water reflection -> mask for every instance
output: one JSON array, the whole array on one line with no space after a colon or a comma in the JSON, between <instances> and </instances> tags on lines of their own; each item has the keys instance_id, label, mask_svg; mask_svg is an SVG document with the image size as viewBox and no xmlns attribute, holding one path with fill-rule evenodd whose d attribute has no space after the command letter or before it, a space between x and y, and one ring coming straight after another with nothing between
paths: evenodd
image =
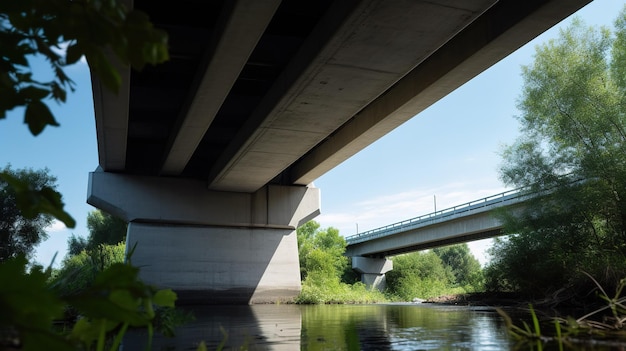
<instances>
[{"instance_id":1,"label":"water reflection","mask_svg":"<svg viewBox=\"0 0 626 351\"><path fill-rule=\"evenodd\" d=\"M195 350L201 341L205 342L208 350L238 350L242 349L253 350L298 350L300 346L302 321L300 308L296 305L266 305L242 306L238 305L218 306L209 305L205 306L185 307L193 312L196 320L177 329L175 338L168 338L160 336L154 338L152 350ZM124 339L122 348L126 351L143 350L146 344L147 337L145 332L132 331Z\"/></svg>"},{"instance_id":2,"label":"water reflection","mask_svg":"<svg viewBox=\"0 0 626 351\"><path fill-rule=\"evenodd\" d=\"M405 304L390 305L328 306L303 306L302 350L487 350L499 350L508 349L512 346L505 328L498 315L493 310L459 307ZM333 328L327 328L328 320L335 324Z\"/></svg>"},{"instance_id":3,"label":"water reflection","mask_svg":"<svg viewBox=\"0 0 626 351\"><path fill-rule=\"evenodd\" d=\"M501 318L493 309L472 307L438 306L427 304L383 304L379 305L313 305L309 306L291 305L215 306L190 307L196 317L195 321L178 329L176 338L155 337L153 350L195 350L200 341L205 341L209 350L345 350L512 350L516 349ZM135 331L126 336L122 350L141 350L145 347L146 335ZM555 345L546 345L542 350L558 350ZM592 350L589 348L576 348L576 350ZM609 350L609 348L597 348L594 350Z\"/></svg>"}]
</instances>

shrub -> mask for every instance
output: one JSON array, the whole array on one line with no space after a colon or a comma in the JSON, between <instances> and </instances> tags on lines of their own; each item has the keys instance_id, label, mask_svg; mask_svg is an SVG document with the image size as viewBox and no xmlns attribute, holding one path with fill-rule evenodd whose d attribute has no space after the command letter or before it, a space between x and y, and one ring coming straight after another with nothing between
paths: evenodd
<instances>
[{"instance_id":1,"label":"shrub","mask_svg":"<svg viewBox=\"0 0 626 351\"><path fill-rule=\"evenodd\" d=\"M63 261L60 269L54 275L51 282L51 286L61 296L67 296L74 295L83 291L88 287L92 285L97 274L115 263L123 263L125 260L125 243L119 243L116 245L109 245L101 244L89 251L85 250L76 255L66 257Z\"/></svg>"}]
</instances>

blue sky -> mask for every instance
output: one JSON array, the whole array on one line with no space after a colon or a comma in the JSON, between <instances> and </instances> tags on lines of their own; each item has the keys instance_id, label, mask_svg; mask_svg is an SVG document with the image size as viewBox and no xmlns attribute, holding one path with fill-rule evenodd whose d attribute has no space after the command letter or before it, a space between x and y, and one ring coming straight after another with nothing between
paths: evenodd
<instances>
[{"instance_id":1,"label":"blue sky","mask_svg":"<svg viewBox=\"0 0 626 351\"><path fill-rule=\"evenodd\" d=\"M347 236L364 231L432 212L436 203L437 209L447 208L507 190L498 178L499 154L503 145L512 143L518 134L517 111L515 107L522 85L520 66L531 64L535 46L558 35L558 28L571 22L569 18L520 49L424 111L315 181L322 194L322 214L315 219L323 228L334 227ZM58 178L58 189L63 195L66 210L76 219L76 227L70 230L58 223L48 228L49 238L37 248L36 260L47 266L56 252L57 265L65 255L67 240L71 233L87 237L86 215L95 208L86 203L88 174L96 169L98 162L93 104L90 80L86 64L82 63L67 69L67 73L76 83L76 92L69 95L66 104L51 107L61 126L47 128L37 137L32 137L23 121L23 110L14 111L0 123L0 167L10 163L13 168L48 168L51 174ZM626 2L614 0L595 0L575 15L580 17L589 25L604 25L609 27ZM474 255L483 263L489 260L484 251L490 246L490 239L469 243Z\"/></svg>"}]
</instances>

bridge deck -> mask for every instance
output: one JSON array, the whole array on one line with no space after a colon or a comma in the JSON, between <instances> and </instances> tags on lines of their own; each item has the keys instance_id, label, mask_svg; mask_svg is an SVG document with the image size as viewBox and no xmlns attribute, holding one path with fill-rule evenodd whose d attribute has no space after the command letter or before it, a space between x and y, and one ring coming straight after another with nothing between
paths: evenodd
<instances>
[{"instance_id":1,"label":"bridge deck","mask_svg":"<svg viewBox=\"0 0 626 351\"><path fill-rule=\"evenodd\" d=\"M502 207L517 204L527 199L527 195L517 189L504 192L438 211L416 217L346 237L347 245L349 246L385 237L410 231L451 220L468 216L472 216L482 212L489 211Z\"/></svg>"}]
</instances>

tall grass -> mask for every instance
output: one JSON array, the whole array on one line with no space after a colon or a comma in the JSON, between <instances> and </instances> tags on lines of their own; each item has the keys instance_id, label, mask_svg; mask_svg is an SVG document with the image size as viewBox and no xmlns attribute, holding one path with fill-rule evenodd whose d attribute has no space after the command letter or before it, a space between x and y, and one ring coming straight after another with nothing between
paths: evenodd
<instances>
[{"instance_id":1,"label":"tall grass","mask_svg":"<svg viewBox=\"0 0 626 351\"><path fill-rule=\"evenodd\" d=\"M295 302L299 304L345 304L368 303L387 302L388 300L383 293L375 289L369 289L362 283L347 284L340 281L338 277L330 276L326 276L321 272L310 272L302 285L302 290Z\"/></svg>"}]
</instances>

